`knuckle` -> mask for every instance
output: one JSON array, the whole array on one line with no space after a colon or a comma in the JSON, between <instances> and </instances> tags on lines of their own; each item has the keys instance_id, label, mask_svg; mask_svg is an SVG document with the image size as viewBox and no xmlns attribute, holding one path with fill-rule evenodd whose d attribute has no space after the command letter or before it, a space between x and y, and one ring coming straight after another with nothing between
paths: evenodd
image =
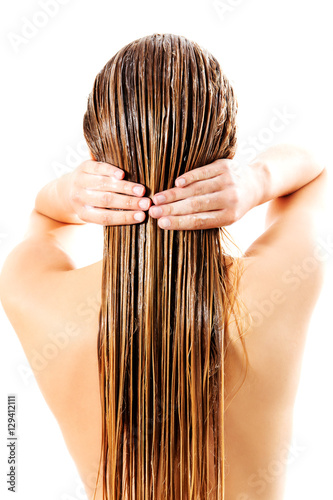
<instances>
[{"instance_id":1,"label":"knuckle","mask_svg":"<svg viewBox=\"0 0 333 500\"><path fill-rule=\"evenodd\" d=\"M226 165L224 159L220 159L216 161L217 170L220 174L224 172L226 168Z\"/></svg>"},{"instance_id":2,"label":"knuckle","mask_svg":"<svg viewBox=\"0 0 333 500\"><path fill-rule=\"evenodd\" d=\"M204 200L202 206L204 205L204 209L207 210L209 210L209 208L208 208L211 204L212 200L208 195Z\"/></svg>"},{"instance_id":3,"label":"knuckle","mask_svg":"<svg viewBox=\"0 0 333 500\"><path fill-rule=\"evenodd\" d=\"M221 164L224 171L231 171L233 167L234 159L227 158L223 158L222 160L221 158Z\"/></svg>"},{"instance_id":4,"label":"knuckle","mask_svg":"<svg viewBox=\"0 0 333 500\"><path fill-rule=\"evenodd\" d=\"M93 165L93 172L95 173L99 173L101 169L101 166L99 162L94 162Z\"/></svg>"},{"instance_id":5,"label":"knuckle","mask_svg":"<svg viewBox=\"0 0 333 500\"><path fill-rule=\"evenodd\" d=\"M201 173L203 177L207 177L209 174L209 167L206 165L202 167L201 172Z\"/></svg>"},{"instance_id":6,"label":"knuckle","mask_svg":"<svg viewBox=\"0 0 333 500\"><path fill-rule=\"evenodd\" d=\"M221 174L219 174L216 178L217 187L220 189L222 189L224 185L225 187L226 182L225 181L225 177Z\"/></svg>"},{"instance_id":7,"label":"knuckle","mask_svg":"<svg viewBox=\"0 0 333 500\"><path fill-rule=\"evenodd\" d=\"M167 197L167 201L163 203L169 203L175 201L177 198L177 193L179 193L179 189L181 188L171 188L167 194L166 197Z\"/></svg>"},{"instance_id":8,"label":"knuckle","mask_svg":"<svg viewBox=\"0 0 333 500\"><path fill-rule=\"evenodd\" d=\"M82 172L86 171L87 168L88 170L91 160L86 160L84 161L79 165L78 169L81 173Z\"/></svg>"},{"instance_id":9,"label":"knuckle","mask_svg":"<svg viewBox=\"0 0 333 500\"><path fill-rule=\"evenodd\" d=\"M111 193L105 192L102 196L102 201L103 205L108 206L110 206L112 201L112 197Z\"/></svg>"},{"instance_id":10,"label":"knuckle","mask_svg":"<svg viewBox=\"0 0 333 500\"><path fill-rule=\"evenodd\" d=\"M73 201L79 201L81 196L80 193L81 192L77 190L77 191L72 192L71 197Z\"/></svg>"},{"instance_id":11,"label":"knuckle","mask_svg":"<svg viewBox=\"0 0 333 500\"><path fill-rule=\"evenodd\" d=\"M102 177L101 178L99 184L99 188L102 189L102 190L107 188L108 186L108 181L106 177L104 176Z\"/></svg>"},{"instance_id":12,"label":"knuckle","mask_svg":"<svg viewBox=\"0 0 333 500\"><path fill-rule=\"evenodd\" d=\"M124 193L128 193L130 192L132 193L133 186L130 182L122 180L122 190ZM112 185L115 186L120 186L120 179L116 179L115 177L112 177Z\"/></svg>"},{"instance_id":13,"label":"knuckle","mask_svg":"<svg viewBox=\"0 0 333 500\"><path fill-rule=\"evenodd\" d=\"M115 190L118 186L119 188L119 180L117 179L113 176L111 176L108 180L108 185L110 189Z\"/></svg>"},{"instance_id":14,"label":"knuckle","mask_svg":"<svg viewBox=\"0 0 333 500\"><path fill-rule=\"evenodd\" d=\"M191 199L190 203L190 207L193 212L197 212L200 208L200 200L199 202L198 198L195 197Z\"/></svg>"},{"instance_id":15,"label":"knuckle","mask_svg":"<svg viewBox=\"0 0 333 500\"><path fill-rule=\"evenodd\" d=\"M231 173L229 171L225 171L227 172L224 172L223 177L224 183L227 185L232 185L233 183L233 181Z\"/></svg>"},{"instance_id":16,"label":"knuckle","mask_svg":"<svg viewBox=\"0 0 333 500\"><path fill-rule=\"evenodd\" d=\"M167 216L173 214L174 214L175 211L173 205L167 204L162 209L162 216Z\"/></svg>"},{"instance_id":17,"label":"knuckle","mask_svg":"<svg viewBox=\"0 0 333 500\"><path fill-rule=\"evenodd\" d=\"M223 170L228 173L231 174L232 170L232 163L228 161L224 161L223 164Z\"/></svg>"},{"instance_id":18,"label":"knuckle","mask_svg":"<svg viewBox=\"0 0 333 500\"><path fill-rule=\"evenodd\" d=\"M198 183L198 184L195 189L196 195L201 195L206 194L206 192L207 188L206 188L205 184Z\"/></svg>"},{"instance_id":19,"label":"knuckle","mask_svg":"<svg viewBox=\"0 0 333 500\"><path fill-rule=\"evenodd\" d=\"M198 196L205 193L206 188L205 184L198 182L195 186L195 192L194 196Z\"/></svg>"},{"instance_id":20,"label":"knuckle","mask_svg":"<svg viewBox=\"0 0 333 500\"><path fill-rule=\"evenodd\" d=\"M239 201L240 203L240 198L239 191L236 189L232 189L230 193L230 201L232 205L238 205Z\"/></svg>"},{"instance_id":21,"label":"knuckle","mask_svg":"<svg viewBox=\"0 0 333 500\"><path fill-rule=\"evenodd\" d=\"M194 219L194 225L195 229L199 229L203 227L204 223L204 221L201 217L197 216L195 216Z\"/></svg>"},{"instance_id":22,"label":"knuckle","mask_svg":"<svg viewBox=\"0 0 333 500\"><path fill-rule=\"evenodd\" d=\"M183 217L179 216L177 217L170 217L170 219L171 225L169 229L178 230L179 230L182 228L183 222Z\"/></svg>"},{"instance_id":23,"label":"knuckle","mask_svg":"<svg viewBox=\"0 0 333 500\"><path fill-rule=\"evenodd\" d=\"M228 211L227 221L227 225L231 225L232 224L238 220L238 211L236 209L232 209Z\"/></svg>"},{"instance_id":24,"label":"knuckle","mask_svg":"<svg viewBox=\"0 0 333 500\"><path fill-rule=\"evenodd\" d=\"M194 179L193 178L194 174L194 170L190 170L192 171L189 171L178 176L184 178L186 180L186 184L190 184Z\"/></svg>"},{"instance_id":25,"label":"knuckle","mask_svg":"<svg viewBox=\"0 0 333 500\"><path fill-rule=\"evenodd\" d=\"M125 205L126 203L126 208L132 209L136 209L141 210L140 206L138 204L140 200L140 198L134 198L130 196L128 196L128 200L127 198Z\"/></svg>"},{"instance_id":26,"label":"knuckle","mask_svg":"<svg viewBox=\"0 0 333 500\"><path fill-rule=\"evenodd\" d=\"M110 218L109 214L103 213L102 217L102 221L103 225L108 225L110 221Z\"/></svg>"}]
</instances>

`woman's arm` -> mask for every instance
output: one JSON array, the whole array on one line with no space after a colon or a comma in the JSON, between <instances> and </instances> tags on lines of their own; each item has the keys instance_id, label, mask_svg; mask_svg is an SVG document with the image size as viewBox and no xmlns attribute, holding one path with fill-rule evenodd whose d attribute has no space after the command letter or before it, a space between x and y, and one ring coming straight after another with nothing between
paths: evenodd
<instances>
[{"instance_id":1,"label":"woman's arm","mask_svg":"<svg viewBox=\"0 0 333 500\"><path fill-rule=\"evenodd\" d=\"M35 202L35 210L41 214L62 223L77 224L85 224L85 221L80 219L70 203L70 193L73 173L67 173L60 177L51 181L42 188L37 194Z\"/></svg>"},{"instance_id":2,"label":"woman's arm","mask_svg":"<svg viewBox=\"0 0 333 500\"><path fill-rule=\"evenodd\" d=\"M104 225L130 224L137 223L144 219L145 215L139 203L146 203L145 210L149 208L151 202L150 198L143 198L145 187L141 185L123 180L125 172L112 165L93 161L85 161L72 172L52 181L45 185L37 195L34 208L30 216L29 226L24 236L24 240L17 245L7 257L0 274L0 299L6 302L8 308L14 303L14 310L21 300L25 304L24 296L32 295L33 288L37 294L44 289L41 285L42 279L49 284L59 273L75 270L75 264L69 254L68 249L73 231L86 222L91 222ZM136 214L141 216L140 220L135 219ZM112 208L125 209L116 211Z\"/></svg>"},{"instance_id":3,"label":"woman's arm","mask_svg":"<svg viewBox=\"0 0 333 500\"><path fill-rule=\"evenodd\" d=\"M160 227L167 229L205 229L229 225L237 221L253 208L270 200L290 194L307 184L319 175L324 168L309 151L291 145L281 145L268 148L249 164L241 165L235 160L218 160L209 165L193 169L175 180L176 187L154 195L153 201L156 206L150 208L151 200L147 197L143 198L145 186L124 180L124 171L112 165L94 161L85 161L72 172L50 182L38 193L35 204L35 211L60 223L73 224L83 224L87 222L106 225L133 224L144 221L145 211L149 209L149 215L158 219ZM181 184L182 179L186 184Z\"/></svg>"},{"instance_id":4,"label":"woman's arm","mask_svg":"<svg viewBox=\"0 0 333 500\"><path fill-rule=\"evenodd\" d=\"M253 172L258 171L259 182L262 186L261 196L257 205L259 205L266 202L292 193L299 189L310 182L320 174L324 169L324 165L317 160L312 153L302 148L290 145L279 145L271 147L265 151L259 154L250 167Z\"/></svg>"},{"instance_id":5,"label":"woman's arm","mask_svg":"<svg viewBox=\"0 0 333 500\"><path fill-rule=\"evenodd\" d=\"M123 179L125 172L117 167L109 164L89 160L84 162L72 172L66 174L46 184L37 195L35 203L35 210L43 215L60 222L72 224L83 224L87 222L106 225L132 224L142 222L146 216L143 210L148 210L151 202L150 198L143 198L145 187L139 184L130 182ZM126 210L115 212L114 208Z\"/></svg>"},{"instance_id":6,"label":"woman's arm","mask_svg":"<svg viewBox=\"0 0 333 500\"><path fill-rule=\"evenodd\" d=\"M241 165L235 160L222 159L205 166L194 169L181 176L175 181L176 187L155 195L152 199L157 207L153 206L149 210L149 215L158 218L160 227L168 229L205 229L230 225L238 220L254 207L273 199L287 195L307 184L319 175L325 167L317 161L310 152L292 145L280 145L268 148L265 152L259 154L257 158L249 164ZM186 182L181 184L182 178Z\"/></svg>"}]
</instances>

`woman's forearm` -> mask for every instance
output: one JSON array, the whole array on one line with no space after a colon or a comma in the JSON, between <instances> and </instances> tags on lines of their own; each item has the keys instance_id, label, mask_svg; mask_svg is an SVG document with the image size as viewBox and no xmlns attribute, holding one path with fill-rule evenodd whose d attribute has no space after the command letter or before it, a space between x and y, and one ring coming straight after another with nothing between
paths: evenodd
<instances>
[{"instance_id":1,"label":"woman's forearm","mask_svg":"<svg viewBox=\"0 0 333 500\"><path fill-rule=\"evenodd\" d=\"M320 163L309 151L292 145L279 145L271 147L259 154L255 160L250 165L257 180L258 187L257 191L258 193L256 205L260 205L275 198L287 195L294 192L310 182L315 178L323 171L325 166Z\"/></svg>"},{"instance_id":2,"label":"woman's forearm","mask_svg":"<svg viewBox=\"0 0 333 500\"><path fill-rule=\"evenodd\" d=\"M280 145L271 147L259 154L255 160L246 166L245 170L240 172L244 189L244 195L249 197L244 212L245 213L250 209L276 198L290 194L294 192L310 182L324 170L324 165L317 161L311 153L304 149L290 145ZM53 219L64 223L77 224L86 223L78 216L70 202L70 188L73 182L72 173L68 173L44 186L38 194L35 203L35 210ZM173 195L172 201L175 201Z\"/></svg>"},{"instance_id":3,"label":"woman's forearm","mask_svg":"<svg viewBox=\"0 0 333 500\"><path fill-rule=\"evenodd\" d=\"M44 186L38 193L35 202L35 209L40 213L60 222L74 224L84 224L85 222L81 220L75 212L74 212L69 200L69 194L71 173L67 173L59 178L53 180Z\"/></svg>"}]
</instances>

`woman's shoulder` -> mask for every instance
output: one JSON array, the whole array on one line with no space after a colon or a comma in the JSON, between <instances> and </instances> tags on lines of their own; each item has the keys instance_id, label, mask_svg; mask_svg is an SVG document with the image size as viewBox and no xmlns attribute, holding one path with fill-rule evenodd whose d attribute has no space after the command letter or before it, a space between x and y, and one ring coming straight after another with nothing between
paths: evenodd
<instances>
[{"instance_id":1,"label":"woman's shoulder","mask_svg":"<svg viewBox=\"0 0 333 500\"><path fill-rule=\"evenodd\" d=\"M238 290L240 302L242 306L240 320L241 332L237 331L234 320L230 325L232 342L229 348L229 365L234 379L231 385L236 383L236 378L240 379L241 367L245 363L244 346L248 360L247 386L252 393L256 393L261 399L274 405L283 403L292 407L297 391L303 354L309 325L321 289L322 271L317 269L315 261L309 260L290 262L290 265L280 267L278 262L274 267L274 260L268 265L256 256L245 256L237 261L242 270Z\"/></svg>"},{"instance_id":2,"label":"woman's shoulder","mask_svg":"<svg viewBox=\"0 0 333 500\"><path fill-rule=\"evenodd\" d=\"M41 241L37 242L26 242L10 254L1 276L1 300L2 306L23 348L41 389L48 386L50 380L67 388L67 379L80 357L87 359L87 353L95 352L101 296L102 261L77 269L68 265L68 269L38 271L40 264L34 269L33 261L39 260L35 252L40 253L40 259L45 258L45 253L54 251Z\"/></svg>"}]
</instances>

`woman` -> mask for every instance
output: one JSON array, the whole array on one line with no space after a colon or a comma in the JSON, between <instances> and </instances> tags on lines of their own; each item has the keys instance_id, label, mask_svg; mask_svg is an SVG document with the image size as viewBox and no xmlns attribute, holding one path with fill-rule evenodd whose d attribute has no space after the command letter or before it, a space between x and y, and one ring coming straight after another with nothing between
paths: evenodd
<instances>
[{"instance_id":1,"label":"woman","mask_svg":"<svg viewBox=\"0 0 333 500\"><path fill-rule=\"evenodd\" d=\"M241 500L263 498L271 500L282 499L286 459L285 451L291 437L293 410L307 328L321 288L324 260L316 242L316 227L322 208L327 171L308 152L292 146L273 147L262 153L251 164L239 166L233 159L236 149L236 100L231 86L213 55L181 36L156 34L134 41L119 51L97 75L84 118L84 132L92 157L73 172L49 183L38 193L26 238L8 256L1 273L1 302L18 335L46 401L56 417L69 450L77 466L89 499L210 499ZM87 222L104 225L104 260L78 270L65 249L73 226ZM233 224L252 208L269 201L265 231L240 258L225 251L228 234L224 227ZM299 272L310 257L314 263L309 280ZM273 462L280 464L279 474L272 477L266 473ZM47 361L40 367L34 366L32 352Z\"/></svg>"}]
</instances>

